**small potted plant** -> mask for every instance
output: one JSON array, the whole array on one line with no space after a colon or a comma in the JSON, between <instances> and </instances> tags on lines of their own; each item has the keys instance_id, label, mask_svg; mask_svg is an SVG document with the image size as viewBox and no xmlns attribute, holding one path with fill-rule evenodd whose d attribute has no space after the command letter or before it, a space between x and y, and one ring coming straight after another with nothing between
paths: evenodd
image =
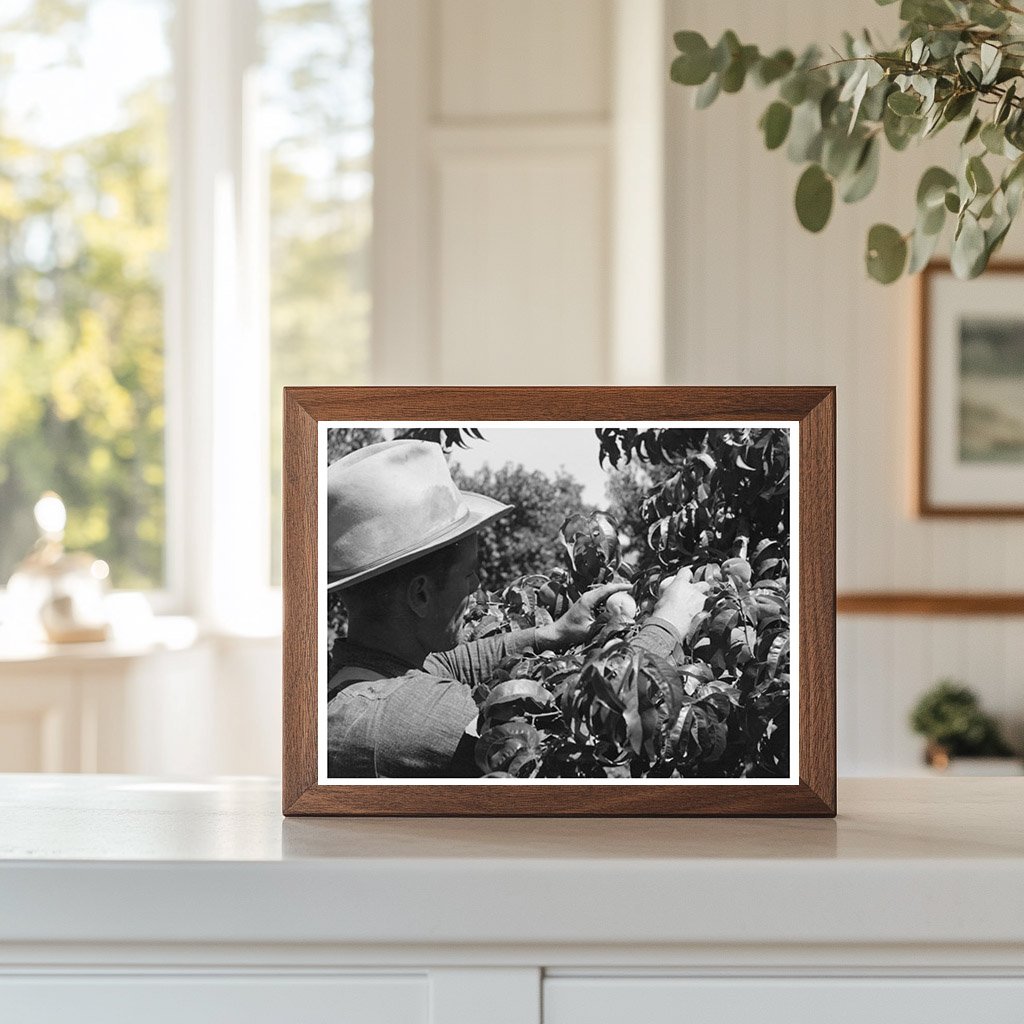
<instances>
[{"instance_id":1,"label":"small potted plant","mask_svg":"<svg viewBox=\"0 0 1024 1024\"><path fill-rule=\"evenodd\" d=\"M1020 762L1003 737L995 720L981 709L977 696L971 689L951 680L943 680L923 695L911 714L910 723L914 731L927 739L925 762L937 771L952 771L956 774L1020 774Z\"/></svg>"}]
</instances>

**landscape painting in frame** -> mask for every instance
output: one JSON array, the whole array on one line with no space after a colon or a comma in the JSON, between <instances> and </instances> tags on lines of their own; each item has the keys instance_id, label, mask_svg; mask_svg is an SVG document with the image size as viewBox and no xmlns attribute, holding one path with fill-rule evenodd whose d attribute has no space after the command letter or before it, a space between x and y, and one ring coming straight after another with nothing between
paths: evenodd
<instances>
[{"instance_id":1,"label":"landscape painting in frame","mask_svg":"<svg viewBox=\"0 0 1024 1024\"><path fill-rule=\"evenodd\" d=\"M611 786L799 785L798 530L798 422L480 422L443 426L435 423L326 421L318 428L318 785Z\"/></svg>"},{"instance_id":2,"label":"landscape painting in frame","mask_svg":"<svg viewBox=\"0 0 1024 1024\"><path fill-rule=\"evenodd\" d=\"M944 264L929 266L922 278L919 479L919 511L926 515L1024 515L1024 307L1020 299L1024 278L1021 267L1010 264L990 266L983 277L968 281L958 281Z\"/></svg>"}]
</instances>

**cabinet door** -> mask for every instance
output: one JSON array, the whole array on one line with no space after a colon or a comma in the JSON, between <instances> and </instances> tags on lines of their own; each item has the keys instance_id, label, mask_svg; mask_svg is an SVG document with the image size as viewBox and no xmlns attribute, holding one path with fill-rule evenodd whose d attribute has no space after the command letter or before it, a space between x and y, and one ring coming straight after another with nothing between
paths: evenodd
<instances>
[{"instance_id":1,"label":"cabinet door","mask_svg":"<svg viewBox=\"0 0 1024 1024\"><path fill-rule=\"evenodd\" d=\"M662 1024L691 1024L695 1021L755 1020L759 1024L793 1024L798 1021L812 1021L816 1024L959 1024L973 1019L988 1024L1020 1024L1024 1019L1024 978L897 979L893 978L860 979L840 978L746 979L549 977L544 984L544 1023L552 1024L621 1024L625 1021L658 1021Z\"/></svg>"},{"instance_id":2,"label":"cabinet door","mask_svg":"<svg viewBox=\"0 0 1024 1024\"><path fill-rule=\"evenodd\" d=\"M56 1021L73 1021L77 1024L118 1024L143 1020L147 1024L387 1024L428 1024L428 983L425 975L263 976L254 975L212 976L205 974L178 976L125 976L0 978L0 1019L21 1024L52 1024Z\"/></svg>"}]
</instances>

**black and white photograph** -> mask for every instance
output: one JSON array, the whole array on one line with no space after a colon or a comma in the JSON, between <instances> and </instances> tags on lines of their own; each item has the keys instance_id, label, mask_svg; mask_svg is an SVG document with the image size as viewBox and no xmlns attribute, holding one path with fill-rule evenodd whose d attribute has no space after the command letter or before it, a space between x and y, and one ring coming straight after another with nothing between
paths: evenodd
<instances>
[{"instance_id":1,"label":"black and white photograph","mask_svg":"<svg viewBox=\"0 0 1024 1024\"><path fill-rule=\"evenodd\" d=\"M798 645L789 625L798 621L795 487L796 423L677 422L672 424L516 423L500 421L456 426L408 423L320 423L319 428L320 649L319 654L319 781L323 784L394 780L475 784L507 783L796 784Z\"/></svg>"}]
</instances>

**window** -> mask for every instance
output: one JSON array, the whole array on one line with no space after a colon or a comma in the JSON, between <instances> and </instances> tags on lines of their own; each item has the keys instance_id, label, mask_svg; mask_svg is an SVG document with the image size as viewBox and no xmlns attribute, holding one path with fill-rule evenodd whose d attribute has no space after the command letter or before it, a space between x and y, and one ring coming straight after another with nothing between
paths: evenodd
<instances>
[{"instance_id":1,"label":"window","mask_svg":"<svg viewBox=\"0 0 1024 1024\"><path fill-rule=\"evenodd\" d=\"M170 4L167 0L89 0L76 4L12 0L0 16L0 511L0 585L36 540L32 509L43 490L58 490L69 508L68 546L90 550L107 561L116 587L159 588L164 582L165 522L163 268L168 236L168 121L171 83Z\"/></svg>"},{"instance_id":2,"label":"window","mask_svg":"<svg viewBox=\"0 0 1024 1024\"><path fill-rule=\"evenodd\" d=\"M114 587L170 592L169 605L230 629L259 620L273 604L280 557L280 391L286 384L366 382L369 362L372 111L372 0L10 0L0 14L0 522L0 587L36 539L31 509L43 490L58 490L68 506L67 544L106 559Z\"/></svg>"},{"instance_id":3,"label":"window","mask_svg":"<svg viewBox=\"0 0 1024 1024\"><path fill-rule=\"evenodd\" d=\"M286 385L366 383L368 375L370 311L369 247L371 232L372 171L372 45L369 0L329 0L315 4L298 0L263 0L262 128L269 161L270 361L271 567L277 582L280 562L281 388Z\"/></svg>"}]
</instances>

